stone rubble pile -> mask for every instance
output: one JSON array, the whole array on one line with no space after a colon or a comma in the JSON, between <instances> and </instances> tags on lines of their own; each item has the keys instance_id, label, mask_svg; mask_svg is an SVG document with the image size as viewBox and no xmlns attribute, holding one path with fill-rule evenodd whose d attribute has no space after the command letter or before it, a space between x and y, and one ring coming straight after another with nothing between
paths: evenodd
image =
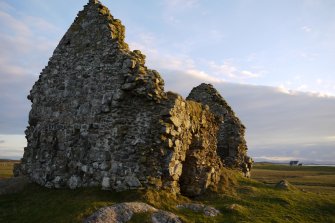
<instances>
[{"instance_id":1,"label":"stone rubble pile","mask_svg":"<svg viewBox=\"0 0 335 223\"><path fill-rule=\"evenodd\" d=\"M182 223L178 216L170 212L159 210L145 203L139 202L128 202L124 203L116 204L112 206L106 207L101 208L83 221L85 223L123 223L127 222L131 220L134 214L145 213L151 213L151 223Z\"/></svg>"},{"instance_id":2,"label":"stone rubble pile","mask_svg":"<svg viewBox=\"0 0 335 223\"><path fill-rule=\"evenodd\" d=\"M25 133L28 142L20 165L15 168L14 175L27 175L32 181L49 188L72 188L97 186L118 191L132 189L153 187L159 189L165 189L190 196L197 196L208 190L215 190L222 177L222 169L227 168L239 169L247 176L251 168L252 159L247 156L247 148L244 136L245 128L227 103L211 85L203 84L193 89L186 101L177 94L164 91L164 81L157 71L148 69L145 65L145 56L138 50L130 51L128 45L124 42L125 28L118 19L114 18L106 7L96 0L90 0L77 17L55 50L49 62L34 85L28 97L33 104L29 115L29 125Z\"/></svg>"}]
</instances>

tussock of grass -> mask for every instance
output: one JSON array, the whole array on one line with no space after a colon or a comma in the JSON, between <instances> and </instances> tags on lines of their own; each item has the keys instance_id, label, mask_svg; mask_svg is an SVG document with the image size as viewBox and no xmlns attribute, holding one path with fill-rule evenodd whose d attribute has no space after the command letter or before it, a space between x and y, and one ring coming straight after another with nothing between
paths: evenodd
<instances>
[{"instance_id":1,"label":"tussock of grass","mask_svg":"<svg viewBox=\"0 0 335 223\"><path fill-rule=\"evenodd\" d=\"M238 179L241 178L241 177L240 173L233 170L226 169L222 169L220 181L218 188L215 190L214 191L221 193L235 193L236 186L238 185Z\"/></svg>"},{"instance_id":2,"label":"tussock of grass","mask_svg":"<svg viewBox=\"0 0 335 223\"><path fill-rule=\"evenodd\" d=\"M170 193L166 191L149 190L145 190L147 191L144 191L142 197L142 201L147 203L159 209L161 209L169 211L174 211L176 210L176 206L181 203L187 203L191 200L183 196Z\"/></svg>"}]
</instances>

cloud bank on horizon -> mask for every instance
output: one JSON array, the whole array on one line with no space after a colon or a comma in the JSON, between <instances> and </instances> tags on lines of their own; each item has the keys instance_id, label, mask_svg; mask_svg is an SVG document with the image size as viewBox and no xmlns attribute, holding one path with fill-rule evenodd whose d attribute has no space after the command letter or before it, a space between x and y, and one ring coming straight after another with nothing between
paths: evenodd
<instances>
[{"instance_id":1,"label":"cloud bank on horizon","mask_svg":"<svg viewBox=\"0 0 335 223\"><path fill-rule=\"evenodd\" d=\"M166 90L178 92L185 97L192 88L203 82L212 83L233 108L247 127L247 139L250 155L260 160L284 161L295 159L323 162L334 162L335 156L335 80L333 59L335 55L335 16L332 12L335 7L335 2L306 0L298 2L286 1L273 1L269 3L263 0L251 1L224 1L214 0L208 3L198 0L172 0L156 1L150 0L140 3L117 0L112 2L102 1L116 18L120 18L127 29L126 36L131 49L140 49L147 57L148 67L158 70L166 81ZM86 1L64 1L47 2L40 0L25 1L5 0L0 3L0 25L2 29L0 36L0 104L0 158L18 158L22 156L25 143L24 134L30 108L30 103L26 98L33 84L38 78L38 74L46 64L53 50Z\"/></svg>"}]
</instances>

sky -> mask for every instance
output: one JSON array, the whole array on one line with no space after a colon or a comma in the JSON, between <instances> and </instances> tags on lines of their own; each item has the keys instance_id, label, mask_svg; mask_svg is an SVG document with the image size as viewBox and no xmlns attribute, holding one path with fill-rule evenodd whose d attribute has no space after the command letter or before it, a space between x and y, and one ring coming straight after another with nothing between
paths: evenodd
<instances>
[{"instance_id":1,"label":"sky","mask_svg":"<svg viewBox=\"0 0 335 223\"><path fill-rule=\"evenodd\" d=\"M203 82L213 84L233 108L247 128L246 137L250 154L255 160L286 161L296 159L306 162L335 163L335 34L335 1L331 0L147 0L102 0L114 17L120 19L126 27L126 41L132 49L140 49L147 57L146 61L148 67L159 71L165 80L167 90L175 91L186 97L192 88ZM25 145L24 131L28 123L28 116L31 104L26 97L41 71L46 65L54 49L73 21L78 12L89 0L55 0L51 1L37 0L0 0L0 158L18 159L22 156Z\"/></svg>"}]
</instances>

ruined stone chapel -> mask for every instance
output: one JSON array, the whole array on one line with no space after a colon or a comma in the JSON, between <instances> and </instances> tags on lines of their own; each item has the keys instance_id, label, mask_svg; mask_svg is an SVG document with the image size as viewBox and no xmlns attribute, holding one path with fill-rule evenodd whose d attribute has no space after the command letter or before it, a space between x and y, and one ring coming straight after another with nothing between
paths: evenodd
<instances>
[{"instance_id":1,"label":"ruined stone chapel","mask_svg":"<svg viewBox=\"0 0 335 223\"><path fill-rule=\"evenodd\" d=\"M32 103L26 135L28 143L20 165L15 168L15 175L27 175L32 181L49 188L71 188L99 186L105 189L124 190L150 187L168 190L190 196L200 195L207 190L215 191L223 176L222 170L227 168L236 169L248 174L252 161L247 155L247 146L244 138L245 128L228 104L210 84L202 84L192 90L186 100L176 93L164 92L164 81L157 71L148 69L145 65L145 56L138 50L131 51L125 41L125 28L118 19L114 18L106 7L96 0L90 0L77 17L62 39L27 97Z\"/></svg>"}]
</instances>

